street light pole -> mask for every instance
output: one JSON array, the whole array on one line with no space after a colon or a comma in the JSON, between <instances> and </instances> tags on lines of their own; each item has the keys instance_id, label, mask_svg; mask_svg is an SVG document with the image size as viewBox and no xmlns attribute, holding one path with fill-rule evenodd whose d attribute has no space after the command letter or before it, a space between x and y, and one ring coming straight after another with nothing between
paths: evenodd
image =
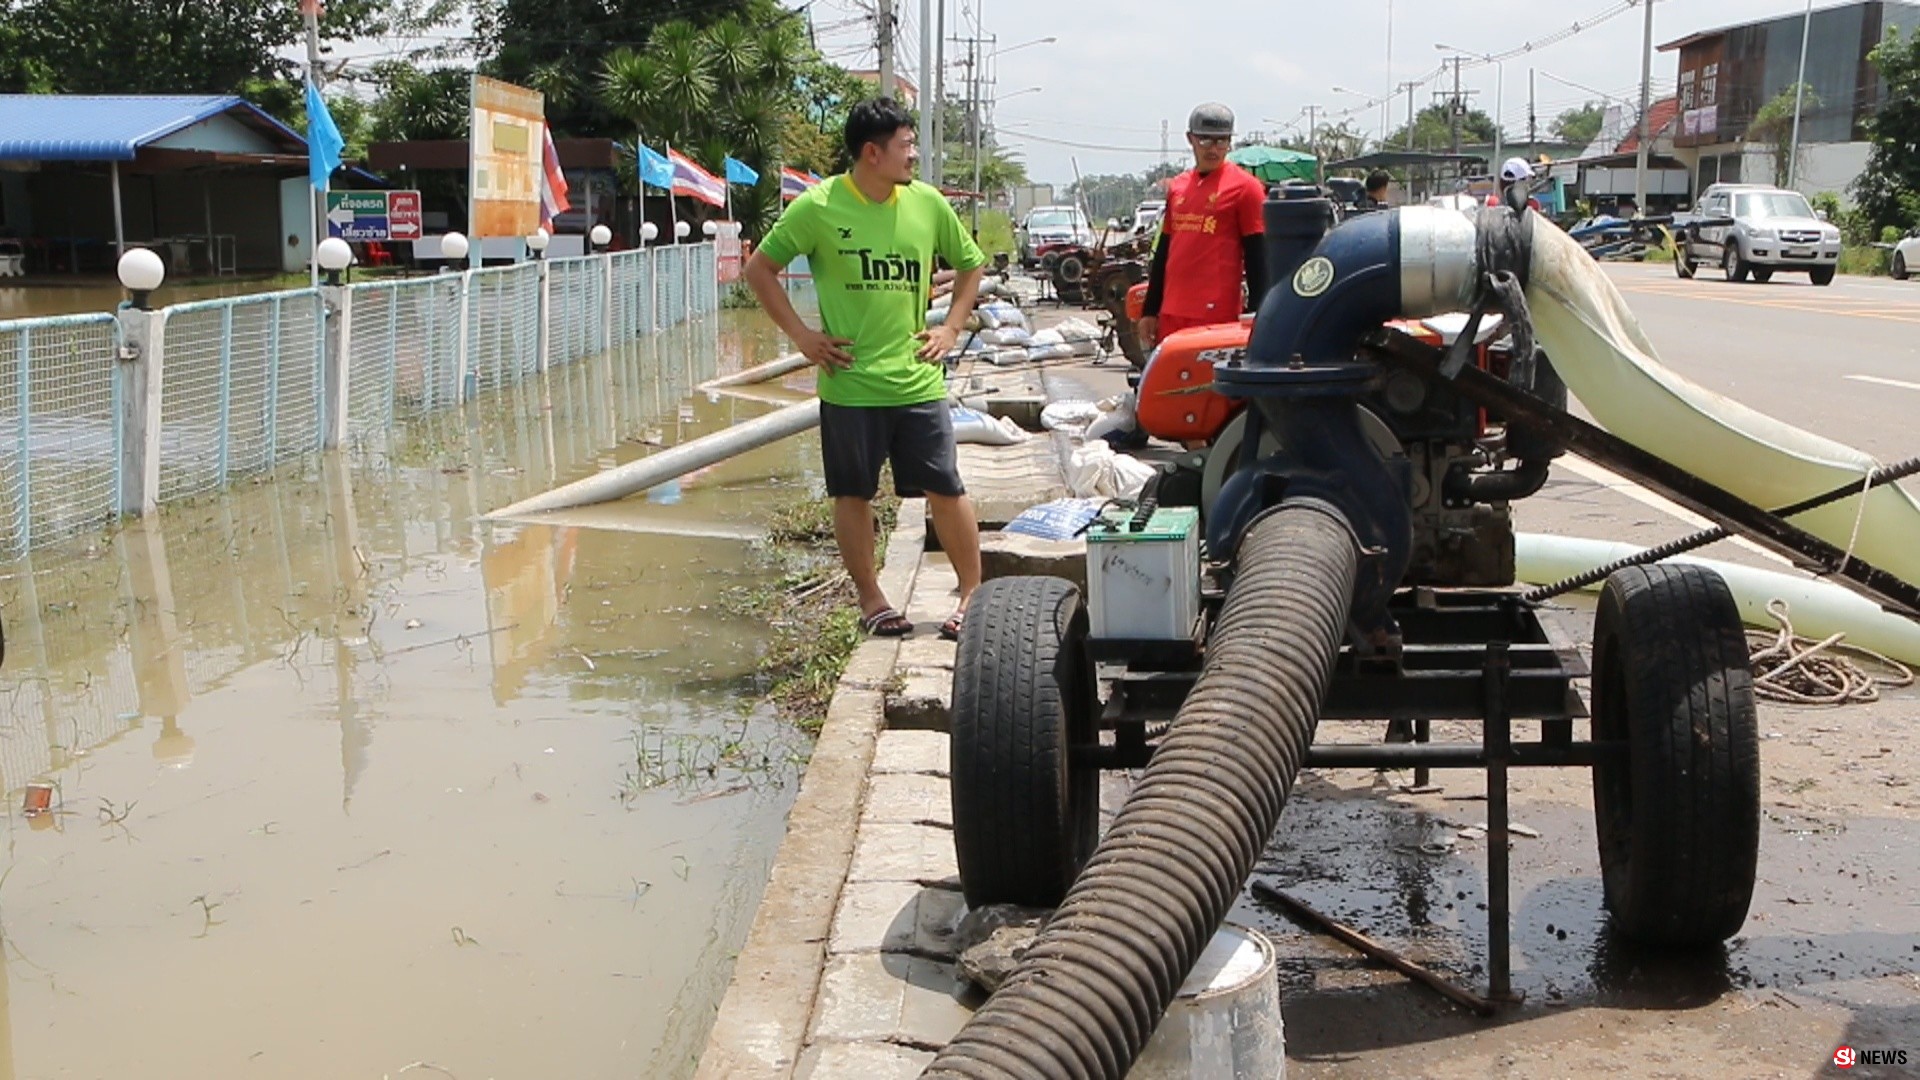
<instances>
[{"instance_id":1,"label":"street light pole","mask_svg":"<svg viewBox=\"0 0 1920 1080\"><path fill-rule=\"evenodd\" d=\"M1789 154L1787 188L1791 190L1797 188L1798 151L1803 103L1806 84L1806 67L1813 0L1808 0L1803 18L1802 39L1796 83L1795 105Z\"/></svg>"},{"instance_id":2,"label":"street light pole","mask_svg":"<svg viewBox=\"0 0 1920 1080\"><path fill-rule=\"evenodd\" d=\"M1635 205L1639 214L1647 213L1646 193L1650 135L1649 126L1650 89L1653 36L1653 7L1655 0L1641 0L1645 8L1643 40L1643 60L1639 107L1638 140L1636 162Z\"/></svg>"}]
</instances>

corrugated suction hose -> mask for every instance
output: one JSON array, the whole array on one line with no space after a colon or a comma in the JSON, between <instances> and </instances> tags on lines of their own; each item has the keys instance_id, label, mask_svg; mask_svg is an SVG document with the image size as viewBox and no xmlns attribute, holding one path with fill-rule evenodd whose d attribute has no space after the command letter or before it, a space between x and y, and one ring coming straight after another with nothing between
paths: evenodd
<instances>
[{"instance_id":1,"label":"corrugated suction hose","mask_svg":"<svg viewBox=\"0 0 1920 1080\"><path fill-rule=\"evenodd\" d=\"M1317 503L1297 502L1270 513L1250 527L1241 546L1238 570L1210 643L1205 667L1144 774L1059 908L1009 981L993 995L923 1074L928 1077L1069 1080L1124 1077L1247 881L1273 829L1311 744L1332 666L1347 624L1358 555L1352 532L1337 511Z\"/></svg>"}]
</instances>

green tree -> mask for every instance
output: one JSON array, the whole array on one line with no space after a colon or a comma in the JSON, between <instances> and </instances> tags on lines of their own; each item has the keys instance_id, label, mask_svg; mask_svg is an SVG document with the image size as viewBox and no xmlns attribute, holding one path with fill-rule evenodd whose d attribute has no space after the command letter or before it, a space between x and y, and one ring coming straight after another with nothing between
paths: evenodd
<instances>
[{"instance_id":1,"label":"green tree","mask_svg":"<svg viewBox=\"0 0 1920 1080\"><path fill-rule=\"evenodd\" d=\"M1434 103L1417 112L1411 130L1404 124L1389 135L1386 145L1397 150L1411 146L1415 151L1449 152L1452 146L1452 118L1447 106L1442 103ZM1487 113L1471 108L1461 119L1460 136L1462 145L1494 142L1497 125Z\"/></svg>"},{"instance_id":2,"label":"green tree","mask_svg":"<svg viewBox=\"0 0 1920 1080\"><path fill-rule=\"evenodd\" d=\"M304 25L295 4L250 0L120 0L112 4L91 0L9 0L3 19L12 57L0 60L0 78L18 89L66 93L238 93L252 81L295 77L298 66L283 53L304 38ZM329 40L417 33L449 22L461 0L332 0L322 20L322 36Z\"/></svg>"},{"instance_id":3,"label":"green tree","mask_svg":"<svg viewBox=\"0 0 1920 1080\"><path fill-rule=\"evenodd\" d=\"M605 65L621 49L640 56L654 53L660 28L683 22L696 31L728 17L741 16L747 26L764 27L789 20L773 0L476 0L474 27L487 74L539 90L546 96L547 117L556 130L572 136L630 137L622 111L610 101L601 86Z\"/></svg>"},{"instance_id":4,"label":"green tree","mask_svg":"<svg viewBox=\"0 0 1920 1080\"><path fill-rule=\"evenodd\" d=\"M1877 231L1888 227L1906 228L1920 222L1920 32L1908 38L1893 27L1882 42L1871 51L1868 58L1881 79L1880 108L1864 125L1872 146L1867 167L1851 188L1861 212Z\"/></svg>"},{"instance_id":5,"label":"green tree","mask_svg":"<svg viewBox=\"0 0 1920 1080\"><path fill-rule=\"evenodd\" d=\"M1791 159L1795 149L1792 142L1797 106L1801 115L1818 110L1822 101L1807 84L1797 84L1784 89L1761 107L1749 125L1746 134L1746 141L1767 147L1771 153L1773 164L1773 184L1785 188L1793 171ZM1802 91L1805 98L1797 100Z\"/></svg>"},{"instance_id":6,"label":"green tree","mask_svg":"<svg viewBox=\"0 0 1920 1080\"><path fill-rule=\"evenodd\" d=\"M1599 102L1588 102L1577 108L1563 111L1549 124L1549 132L1555 137L1568 144L1584 147L1598 137L1604 123L1604 108Z\"/></svg>"},{"instance_id":7,"label":"green tree","mask_svg":"<svg viewBox=\"0 0 1920 1080\"><path fill-rule=\"evenodd\" d=\"M819 61L798 18L764 0L758 0L748 18L725 17L703 25L678 20L654 28L647 49L619 48L605 57L595 78L596 97L624 134L636 132L650 144L670 143L717 174L730 154L759 172L761 179L751 191L734 187L734 211L750 235L759 235L779 211L779 165L788 162L786 138L799 125L809 125L807 77L820 77ZM803 133L807 152L817 157L827 151L826 135L816 127Z\"/></svg>"}]
</instances>

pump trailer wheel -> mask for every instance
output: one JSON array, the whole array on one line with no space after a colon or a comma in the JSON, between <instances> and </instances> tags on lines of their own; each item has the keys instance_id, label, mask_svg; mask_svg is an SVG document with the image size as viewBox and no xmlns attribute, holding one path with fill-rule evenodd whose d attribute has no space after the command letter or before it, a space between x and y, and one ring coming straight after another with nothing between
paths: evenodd
<instances>
[{"instance_id":1,"label":"pump trailer wheel","mask_svg":"<svg viewBox=\"0 0 1920 1080\"><path fill-rule=\"evenodd\" d=\"M1745 920L1755 883L1760 817L1757 720L1747 645L1736 605L1723 578L1709 569L1681 564L1656 564L1619 570L1609 577L1601 594L1595 631L1592 718L1596 741L1625 743L1624 753L1600 758L1594 769L1595 811L1605 902L1617 927L1634 940L1665 945L1698 946L1716 943L1736 934Z\"/></svg>"},{"instance_id":2,"label":"pump trailer wheel","mask_svg":"<svg viewBox=\"0 0 1920 1080\"><path fill-rule=\"evenodd\" d=\"M951 716L951 785L956 855L966 901L971 908L1005 902L1037 907L1056 907L1093 850L1098 833L1098 765L1073 762L1070 747L1097 742L1098 687L1087 646L1088 617L1077 586L1051 577L1009 577L986 582L973 595L962 630L956 659Z\"/></svg>"}]
</instances>

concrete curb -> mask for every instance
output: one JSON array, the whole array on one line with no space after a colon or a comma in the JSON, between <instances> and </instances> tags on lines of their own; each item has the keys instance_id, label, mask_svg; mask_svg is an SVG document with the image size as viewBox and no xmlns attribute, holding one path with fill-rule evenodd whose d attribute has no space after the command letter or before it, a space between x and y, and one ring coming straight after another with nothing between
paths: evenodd
<instances>
[{"instance_id":1,"label":"concrete curb","mask_svg":"<svg viewBox=\"0 0 1920 1080\"><path fill-rule=\"evenodd\" d=\"M698 1063L696 1080L791 1077L798 1060L819 991L829 935L843 884L848 878L878 733L885 725L883 688L891 675L900 646L899 639L868 638L856 649L837 687L806 772L746 943L736 958L733 975ZM903 501L879 577L888 596L901 606L910 597L926 543L927 521L924 500Z\"/></svg>"}]
</instances>

